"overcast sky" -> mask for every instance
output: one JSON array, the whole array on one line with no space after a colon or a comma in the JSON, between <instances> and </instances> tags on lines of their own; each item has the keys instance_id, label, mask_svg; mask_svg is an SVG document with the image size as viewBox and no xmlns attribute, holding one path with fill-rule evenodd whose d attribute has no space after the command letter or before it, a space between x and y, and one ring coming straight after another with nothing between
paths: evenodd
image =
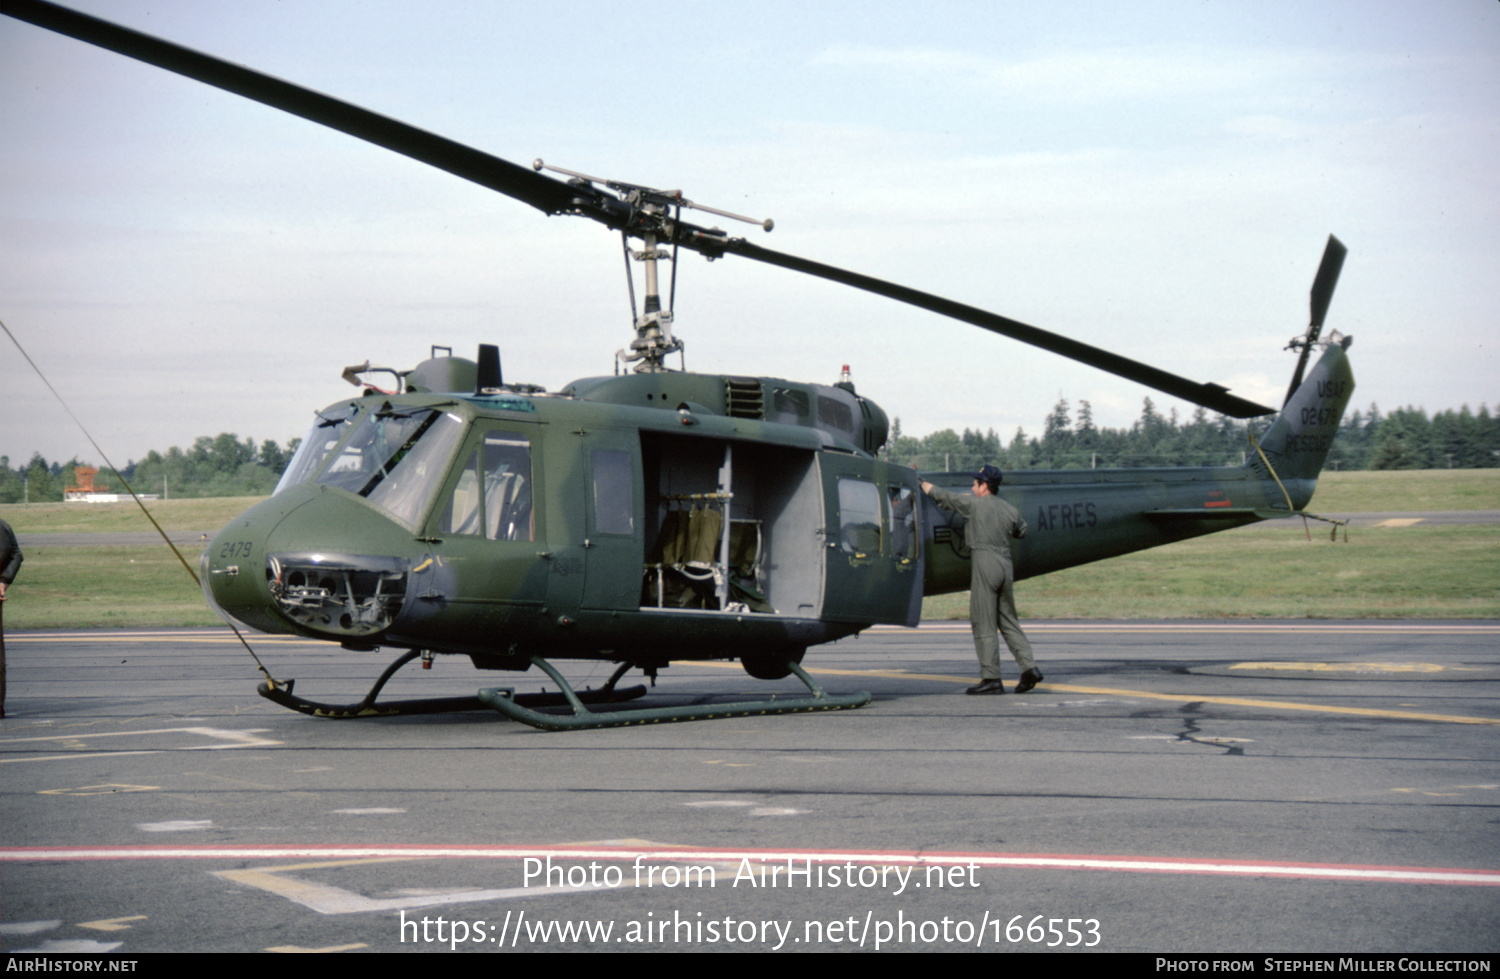
<instances>
[{"instance_id":1,"label":"overcast sky","mask_svg":"<svg viewBox=\"0 0 1500 979\"><path fill-rule=\"evenodd\" d=\"M1074 337L1268 404L1279 404L1294 360L1282 347L1306 326L1308 290L1330 231L1350 248L1327 326L1354 336L1355 406L1497 407L1500 231L1500 5L1491 0L1295 2L541 4L282 0L74 0L77 8L305 85L524 164L537 156L575 170L673 189L708 205L776 220L776 231L728 227L762 245L907 284ZM315 408L354 392L337 375L357 361L407 369L440 343L470 355L480 341L501 345L507 379L557 386L603 372L632 336L618 238L581 218L554 217L389 152L108 52L0 16L0 315L117 463L223 431L282 442L305 433ZM1191 404L910 307L744 260L683 258L676 322L690 369L832 382L847 362L859 387L916 435L947 427L1038 431L1058 397L1091 401L1098 425L1128 426L1146 398L1188 416ZM98 458L9 343L0 337L0 455Z\"/></svg>"}]
</instances>

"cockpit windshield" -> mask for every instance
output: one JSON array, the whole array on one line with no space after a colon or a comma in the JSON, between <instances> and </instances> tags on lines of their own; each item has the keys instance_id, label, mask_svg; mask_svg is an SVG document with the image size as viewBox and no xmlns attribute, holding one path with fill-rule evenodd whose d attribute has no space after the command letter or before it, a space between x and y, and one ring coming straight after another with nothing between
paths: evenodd
<instances>
[{"instance_id":1,"label":"cockpit windshield","mask_svg":"<svg viewBox=\"0 0 1500 979\"><path fill-rule=\"evenodd\" d=\"M361 419L336 458L315 482L343 489L367 499L409 525L414 525L442 476L463 432L463 422L456 416L430 408L392 408L388 406Z\"/></svg>"},{"instance_id":2,"label":"cockpit windshield","mask_svg":"<svg viewBox=\"0 0 1500 979\"><path fill-rule=\"evenodd\" d=\"M308 435L300 444L276 488L276 493L304 482L321 469L328 456L349 431L352 424L359 412L359 404L348 404L332 410L318 413L318 418Z\"/></svg>"}]
</instances>

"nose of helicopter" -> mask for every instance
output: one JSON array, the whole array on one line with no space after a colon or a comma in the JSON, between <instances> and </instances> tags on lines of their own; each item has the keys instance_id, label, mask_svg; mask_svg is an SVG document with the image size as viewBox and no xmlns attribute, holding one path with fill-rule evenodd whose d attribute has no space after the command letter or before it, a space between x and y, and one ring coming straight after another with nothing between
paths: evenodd
<instances>
[{"instance_id":1,"label":"nose of helicopter","mask_svg":"<svg viewBox=\"0 0 1500 979\"><path fill-rule=\"evenodd\" d=\"M262 503L233 520L214 538L200 560L201 582L208 601L222 616L263 632L299 634L334 640L372 639L385 630L403 609L407 596L413 546L411 533L360 499L316 486L290 489Z\"/></svg>"}]
</instances>

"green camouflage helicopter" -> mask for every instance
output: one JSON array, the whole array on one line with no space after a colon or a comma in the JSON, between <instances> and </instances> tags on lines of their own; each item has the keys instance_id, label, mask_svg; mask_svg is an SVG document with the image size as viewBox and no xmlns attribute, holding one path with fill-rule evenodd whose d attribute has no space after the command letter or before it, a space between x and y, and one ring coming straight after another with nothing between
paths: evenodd
<instances>
[{"instance_id":1,"label":"green camouflage helicopter","mask_svg":"<svg viewBox=\"0 0 1500 979\"><path fill-rule=\"evenodd\" d=\"M344 373L363 393L321 410L272 497L231 522L203 552L200 575L208 601L228 619L264 631L332 641L354 650L403 649L359 704L327 705L296 696L291 681L262 684L263 696L320 717L354 717L489 707L542 729L580 728L862 706L870 694L829 695L799 665L806 649L880 624L917 625L923 596L965 590L971 580L957 522L921 493L920 481L966 488L967 474L922 473L881 460L889 418L845 379L833 385L676 371L666 361L682 348L659 288L656 263L683 248L714 258L733 255L836 281L1010 336L1239 419L1275 413L1227 392L973 307L784 253L680 220L684 207L762 224L661 191L534 163L523 167L307 89L42 0L6 0L1 13L158 66L364 139L552 213L589 217L641 243L645 296L630 349L618 354L616 375L578 380L555 392L503 381L498 350L485 345L474 362L441 348L411 371L354 366ZM1346 252L1331 235L1311 293L1311 319L1282 411L1244 466L1013 472L1000 492L1032 523L1032 533L1013 547L1017 580L1273 517L1303 515L1354 386L1344 336L1321 340L1322 325ZM646 690L616 684L633 667L653 676L672 661L737 659L757 679L801 678L808 696L709 706L590 711L587 704L634 699ZM547 672L563 693L519 696L506 687L481 690L478 697L375 703L384 684L402 665L439 654L466 654L480 669ZM600 690L575 692L547 658L603 660L619 667ZM387 390L362 377L390 373Z\"/></svg>"}]
</instances>

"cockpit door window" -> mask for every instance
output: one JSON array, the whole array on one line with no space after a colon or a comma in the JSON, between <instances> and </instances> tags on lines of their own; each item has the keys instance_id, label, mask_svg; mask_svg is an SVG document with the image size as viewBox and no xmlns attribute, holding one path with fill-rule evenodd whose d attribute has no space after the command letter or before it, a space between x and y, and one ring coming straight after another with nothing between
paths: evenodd
<instances>
[{"instance_id":1,"label":"cockpit door window","mask_svg":"<svg viewBox=\"0 0 1500 979\"><path fill-rule=\"evenodd\" d=\"M438 529L441 533L483 536L489 540L530 541L535 540L530 443L523 435L506 432L487 432L480 450L469 453L448 498Z\"/></svg>"}]
</instances>

